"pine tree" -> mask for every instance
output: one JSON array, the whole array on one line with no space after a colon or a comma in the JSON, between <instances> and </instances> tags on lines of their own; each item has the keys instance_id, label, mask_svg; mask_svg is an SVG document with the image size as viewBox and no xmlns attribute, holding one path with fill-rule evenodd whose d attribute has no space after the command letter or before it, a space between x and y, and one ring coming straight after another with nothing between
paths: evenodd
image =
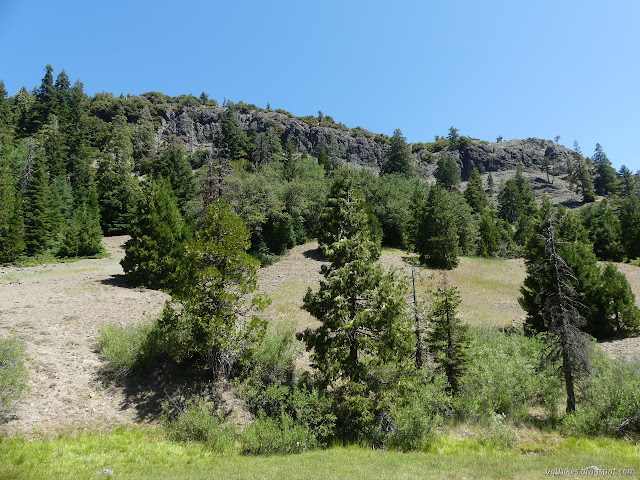
<instances>
[{"instance_id":1,"label":"pine tree","mask_svg":"<svg viewBox=\"0 0 640 480\"><path fill-rule=\"evenodd\" d=\"M329 202L321 218L330 222L331 235L325 237L321 244L330 263L320 268L324 278L317 293L309 289L304 298L303 308L320 321L321 325L315 329L307 329L300 337L304 341L321 378L322 387L329 389L340 399L342 424L345 434L357 438L367 434L362 431L377 408L370 395L378 390L380 380L377 370L381 365L402 363L411 355L410 330L405 314L404 285L393 273L386 273L376 261L380 253L379 239L373 240L369 232L369 220L361 200L351 183L339 178L332 188L333 201Z\"/></svg>"},{"instance_id":2,"label":"pine tree","mask_svg":"<svg viewBox=\"0 0 640 480\"><path fill-rule=\"evenodd\" d=\"M437 184L448 190L452 191L457 189L460 182L460 172L454 159L446 155L442 155L438 159L436 170L434 174L436 179Z\"/></svg>"},{"instance_id":3,"label":"pine tree","mask_svg":"<svg viewBox=\"0 0 640 480\"><path fill-rule=\"evenodd\" d=\"M527 270L527 277L521 290L522 296L520 302L527 313L527 321L531 324L534 317L541 320L541 330L547 332L548 355L546 360L552 362L559 361L565 381L567 397L567 412L573 412L576 408L575 382L588 371L591 346L587 336L579 329L587 323L582 313L584 307L582 300L584 294L581 290L580 281L565 258L571 248L562 242L561 237L557 232L557 213L548 203L544 208L536 234L529 243L525 262Z\"/></svg>"},{"instance_id":4,"label":"pine tree","mask_svg":"<svg viewBox=\"0 0 640 480\"><path fill-rule=\"evenodd\" d=\"M474 213L480 213L487 207L487 199L478 169L474 167L470 176L464 195L468 204L472 209Z\"/></svg>"},{"instance_id":5,"label":"pine tree","mask_svg":"<svg viewBox=\"0 0 640 480\"><path fill-rule=\"evenodd\" d=\"M571 176L571 181L576 187L578 193L581 193L583 203L589 203L595 201L595 195L591 170L590 160L582 156L580 148L577 141L574 142L573 165Z\"/></svg>"},{"instance_id":6,"label":"pine tree","mask_svg":"<svg viewBox=\"0 0 640 480\"><path fill-rule=\"evenodd\" d=\"M183 260L184 252L184 244L187 237L187 228L178 209L177 200L167 180L161 178L144 184L129 231L132 238L125 243L125 257L121 262L127 281L136 286L143 286L156 289L165 288L171 288L175 280L176 270Z\"/></svg>"},{"instance_id":7,"label":"pine tree","mask_svg":"<svg viewBox=\"0 0 640 480\"><path fill-rule=\"evenodd\" d=\"M14 178L9 161L8 155L4 153L5 148L0 143L0 264L13 262L25 250L24 226L21 195Z\"/></svg>"},{"instance_id":8,"label":"pine tree","mask_svg":"<svg viewBox=\"0 0 640 480\"><path fill-rule=\"evenodd\" d=\"M160 177L166 178L170 183L173 191L178 200L179 207L183 212L187 202L194 198L196 191L196 185L192 170L186 156L186 152L178 146L174 146L164 151L156 161L152 165L151 171L155 178Z\"/></svg>"},{"instance_id":9,"label":"pine tree","mask_svg":"<svg viewBox=\"0 0 640 480\"><path fill-rule=\"evenodd\" d=\"M395 129L390 142L390 148L386 159L381 168L381 173L385 174L400 173L409 176L413 175L413 170L411 149L402 133L400 129Z\"/></svg>"},{"instance_id":10,"label":"pine tree","mask_svg":"<svg viewBox=\"0 0 640 480\"><path fill-rule=\"evenodd\" d=\"M420 256L421 261L431 267L449 269L455 268L458 264L459 246L459 237L457 229L457 222L458 218L452 208L451 198L448 192L437 184L430 189L424 209L417 213L419 219L416 249Z\"/></svg>"},{"instance_id":11,"label":"pine tree","mask_svg":"<svg viewBox=\"0 0 640 480\"><path fill-rule=\"evenodd\" d=\"M622 240L622 228L620 222L615 214L613 207L606 200L587 206L581 210L581 215L582 221L589 234L589 238L593 244L594 252L599 259L619 262L623 260L625 253Z\"/></svg>"},{"instance_id":12,"label":"pine tree","mask_svg":"<svg viewBox=\"0 0 640 480\"><path fill-rule=\"evenodd\" d=\"M525 249L525 263L535 268L539 260L545 258L545 245L544 240L548 234L550 217L553 219L554 240L557 244L555 248L572 273L572 285L576 308L583 319L589 315L593 298L599 287L600 270L586 231L577 216L564 208L554 209L546 197L544 201ZM555 288L551 283L552 278L547 271L543 271L538 275L528 272L529 274L524 284L523 295L520 302L524 310L527 311L526 328L536 333L546 331L545 318L539 307L541 299L540 295L544 296ZM586 325L586 319L581 325Z\"/></svg>"},{"instance_id":13,"label":"pine tree","mask_svg":"<svg viewBox=\"0 0 640 480\"><path fill-rule=\"evenodd\" d=\"M495 255L500 251L501 237L500 232L497 226L494 218L495 212L489 209L485 209L480 216L479 224L478 226L479 234L477 244L477 254L484 257L490 257Z\"/></svg>"},{"instance_id":14,"label":"pine tree","mask_svg":"<svg viewBox=\"0 0 640 480\"><path fill-rule=\"evenodd\" d=\"M531 186L524 176L521 168L518 168L514 178L506 181L502 187L498 196L498 211L499 217L513 224L518 222L521 218L533 215L536 211L535 197Z\"/></svg>"},{"instance_id":15,"label":"pine tree","mask_svg":"<svg viewBox=\"0 0 640 480\"><path fill-rule=\"evenodd\" d=\"M494 187L494 181L491 172L489 172L487 178L487 195L490 201L493 203Z\"/></svg>"},{"instance_id":16,"label":"pine tree","mask_svg":"<svg viewBox=\"0 0 640 480\"><path fill-rule=\"evenodd\" d=\"M461 300L457 289L449 284L447 277L443 274L442 278L433 296L430 319L430 329L427 334L427 346L434 359L435 366L446 375L449 385L449 389L454 395L459 391L459 378L464 374L468 362L467 351L469 341L467 333L468 328L455 314Z\"/></svg>"},{"instance_id":17,"label":"pine tree","mask_svg":"<svg viewBox=\"0 0 640 480\"><path fill-rule=\"evenodd\" d=\"M111 134L104 153L99 161L96 179L101 213L101 225L105 234L121 234L126 233L135 205L137 194L137 185L133 175L132 143L129 129L123 112L119 112L114 118L111 128Z\"/></svg>"},{"instance_id":18,"label":"pine tree","mask_svg":"<svg viewBox=\"0 0 640 480\"><path fill-rule=\"evenodd\" d=\"M31 141L28 147L27 156L24 168L24 202L23 206L24 214L25 237L26 251L28 255L34 255L43 252L49 247L51 239L49 225L48 210L49 188L45 162L42 154L35 154L35 143Z\"/></svg>"},{"instance_id":19,"label":"pine tree","mask_svg":"<svg viewBox=\"0 0 640 480\"><path fill-rule=\"evenodd\" d=\"M618 271L615 264L608 262L602 272L600 282L601 287L597 292L596 306L592 321L587 326L587 330L597 338L625 337L637 335L640 331L640 310L636 305L636 299L625 275Z\"/></svg>"},{"instance_id":20,"label":"pine tree","mask_svg":"<svg viewBox=\"0 0 640 480\"><path fill-rule=\"evenodd\" d=\"M222 135L220 147L225 151L225 155L229 160L234 161L244 159L247 153L248 139L240 127L236 112L236 108L234 104L229 101L227 108L222 115L220 123L221 125Z\"/></svg>"},{"instance_id":21,"label":"pine tree","mask_svg":"<svg viewBox=\"0 0 640 480\"><path fill-rule=\"evenodd\" d=\"M640 257L640 197L634 193L623 199L620 205L619 216L622 233L622 241L626 255L630 259L635 259Z\"/></svg>"},{"instance_id":22,"label":"pine tree","mask_svg":"<svg viewBox=\"0 0 640 480\"><path fill-rule=\"evenodd\" d=\"M634 195L637 186L635 177L629 168L624 165L620 167L619 173L621 188L620 195L623 197L630 197Z\"/></svg>"},{"instance_id":23,"label":"pine tree","mask_svg":"<svg viewBox=\"0 0 640 480\"><path fill-rule=\"evenodd\" d=\"M597 142L593 157L593 161L595 168L595 177L594 184L595 192L599 195L608 195L614 192L616 188L616 173L612 166L610 161L603 150L601 145Z\"/></svg>"},{"instance_id":24,"label":"pine tree","mask_svg":"<svg viewBox=\"0 0 640 480\"><path fill-rule=\"evenodd\" d=\"M178 307L168 304L159 322L160 327L170 333L180 335L180 343L174 346L173 354L178 360L189 358L210 369L215 376L230 373L237 359L264 336L266 322L253 313L264 308L267 303L263 296L255 295L249 301L249 297L257 288L257 272L260 264L246 252L250 246L250 233L240 218L232 212L228 204L216 201L208 206L206 216L194 242L188 246L184 265L181 271L182 282L176 287L176 299L180 301Z\"/></svg>"},{"instance_id":25,"label":"pine tree","mask_svg":"<svg viewBox=\"0 0 640 480\"><path fill-rule=\"evenodd\" d=\"M94 184L89 191L88 197L76 204L73 215L64 232L64 239L58 252L57 255L61 257L92 256L103 252L102 241L102 232L100 226L100 216L97 192Z\"/></svg>"}]
</instances>

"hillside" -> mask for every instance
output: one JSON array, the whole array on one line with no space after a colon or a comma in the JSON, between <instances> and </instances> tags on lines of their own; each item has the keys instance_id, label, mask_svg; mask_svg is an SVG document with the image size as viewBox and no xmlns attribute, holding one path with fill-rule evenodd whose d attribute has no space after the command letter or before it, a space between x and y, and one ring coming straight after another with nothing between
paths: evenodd
<instances>
[{"instance_id":1,"label":"hillside","mask_svg":"<svg viewBox=\"0 0 640 480\"><path fill-rule=\"evenodd\" d=\"M438 157L446 155L455 159L460 169L462 179L466 180L475 166L484 177L491 172L497 185L502 181L514 176L516 168L522 167L536 194L540 199L544 194L556 202L572 206L579 203L579 196L572 190L564 179L567 173L567 161L571 158L573 151L552 141L533 138L493 142L464 138L468 140L456 148L446 145L446 140L427 143L411 143L414 165L421 176L432 180ZM378 170L385 160L389 147L389 137L382 134L375 134L359 127L349 128L329 117L297 117L282 110L264 110L252 105L238 104L237 115L241 127L246 134L263 133L272 127L279 134L282 145L292 144L297 152L318 156L322 150L350 165ZM155 138L157 147L178 143L185 145L191 151L215 149L222 134L221 119L227 107L205 105L176 108L176 104L165 104L164 108L154 110L159 114ZM545 157L555 160L556 177L548 180L544 170Z\"/></svg>"}]
</instances>

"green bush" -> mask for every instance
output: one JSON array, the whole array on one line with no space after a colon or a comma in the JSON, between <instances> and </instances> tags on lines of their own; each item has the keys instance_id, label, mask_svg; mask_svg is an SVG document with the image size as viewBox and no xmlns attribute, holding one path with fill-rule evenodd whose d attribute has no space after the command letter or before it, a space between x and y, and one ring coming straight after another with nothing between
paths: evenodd
<instances>
[{"instance_id":1,"label":"green bush","mask_svg":"<svg viewBox=\"0 0 640 480\"><path fill-rule=\"evenodd\" d=\"M25 351L25 346L14 336L0 339L0 418L4 417L12 412L15 407L16 402L22 398L27 389L27 376L24 361L26 356Z\"/></svg>"},{"instance_id":2,"label":"green bush","mask_svg":"<svg viewBox=\"0 0 640 480\"><path fill-rule=\"evenodd\" d=\"M446 391L448 384L445 375L436 375L432 377L428 375L423 375L400 383L396 392L400 398L390 409L390 424L386 444L389 448L404 451L423 450L428 448L436 437L436 428L442 424L443 417L450 407L450 398Z\"/></svg>"},{"instance_id":3,"label":"green bush","mask_svg":"<svg viewBox=\"0 0 640 480\"><path fill-rule=\"evenodd\" d=\"M461 380L461 395L456 399L457 410L462 417L469 417L475 420L487 418L493 414L500 414L509 419L521 421L528 417L529 408L536 405L544 407L551 418L555 418L557 406L562 389L554 368L540 369L539 365L543 354L543 344L538 338L527 337L522 334L506 334L499 331L478 332L470 346L469 352L470 360L467 373Z\"/></svg>"},{"instance_id":4,"label":"green bush","mask_svg":"<svg viewBox=\"0 0 640 480\"><path fill-rule=\"evenodd\" d=\"M241 395L253 414L280 420L283 414L289 416L298 424L310 430L317 442L323 442L332 436L335 418L331 411L331 401L318 390L310 386L304 381L295 378L295 363L301 352L300 346L291 327L280 324L267 333L261 343L254 347L242 361L241 366L242 375L240 385Z\"/></svg>"},{"instance_id":5,"label":"green bush","mask_svg":"<svg viewBox=\"0 0 640 480\"><path fill-rule=\"evenodd\" d=\"M124 375L130 372L148 370L156 364L156 360L169 350L169 345L175 341L172 337L164 335L159 329L156 321L123 326L117 325L107 325L100 330L97 342L97 347L101 357L106 363L106 368L109 372L119 375Z\"/></svg>"},{"instance_id":6,"label":"green bush","mask_svg":"<svg viewBox=\"0 0 640 480\"><path fill-rule=\"evenodd\" d=\"M602 434L613 435L640 434L640 363L628 363L622 360L613 360L601 353L593 359L593 372L581 382L580 389L582 395L578 397L577 411L563 418L563 425L570 433L591 435Z\"/></svg>"},{"instance_id":7,"label":"green bush","mask_svg":"<svg viewBox=\"0 0 640 480\"><path fill-rule=\"evenodd\" d=\"M164 412L161 418L161 422L167 431L168 435L171 440L184 442L193 441L204 443L218 453L235 453L237 449L237 439L239 434L235 426L224 424L224 418L217 410L215 404L205 399L190 399L177 413L171 409L166 402L163 406Z\"/></svg>"},{"instance_id":8,"label":"green bush","mask_svg":"<svg viewBox=\"0 0 640 480\"><path fill-rule=\"evenodd\" d=\"M316 437L309 427L296 421L284 412L279 418L272 418L265 416L260 417L246 428L241 437L242 453L252 455L264 455L300 453L317 447L318 443Z\"/></svg>"}]
</instances>

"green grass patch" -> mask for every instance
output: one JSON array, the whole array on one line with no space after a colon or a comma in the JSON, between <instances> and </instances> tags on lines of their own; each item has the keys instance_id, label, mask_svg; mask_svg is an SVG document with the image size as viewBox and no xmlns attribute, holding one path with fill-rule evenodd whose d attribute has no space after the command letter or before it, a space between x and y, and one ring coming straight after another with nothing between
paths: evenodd
<instances>
[{"instance_id":1,"label":"green grass patch","mask_svg":"<svg viewBox=\"0 0 640 480\"><path fill-rule=\"evenodd\" d=\"M107 468L114 472L110 478L143 479L212 479L331 479L335 478L354 479L461 479L538 479L547 477L547 469L560 468L580 469L594 465L600 468L634 469L640 473L640 447L627 442L605 439L570 438L557 440L554 449L543 454L522 453L517 449L497 449L472 438L444 437L435 442L427 452L403 453L354 447L339 447L302 453L298 455L281 455L262 457L218 454L202 444L173 442L165 439L160 430L149 430L120 428L108 434L86 434L75 437L59 437L54 439L30 441L18 438L0 441L0 479L91 479Z\"/></svg>"},{"instance_id":2,"label":"green grass patch","mask_svg":"<svg viewBox=\"0 0 640 480\"><path fill-rule=\"evenodd\" d=\"M12 336L7 338L0 338L0 420L5 416L12 412L17 401L21 399L27 390L27 374L24 365L24 361L26 356L24 344L19 341L17 337Z\"/></svg>"}]
</instances>

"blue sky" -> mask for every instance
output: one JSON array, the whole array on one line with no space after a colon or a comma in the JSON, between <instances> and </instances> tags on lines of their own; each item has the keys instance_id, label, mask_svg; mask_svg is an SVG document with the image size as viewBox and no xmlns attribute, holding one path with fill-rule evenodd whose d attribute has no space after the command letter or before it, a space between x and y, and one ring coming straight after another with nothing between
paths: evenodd
<instances>
[{"instance_id":1,"label":"blue sky","mask_svg":"<svg viewBox=\"0 0 640 480\"><path fill-rule=\"evenodd\" d=\"M136 94L154 90L173 95L205 92L219 101L227 99L286 109L297 115L317 114L318 109L353 128L358 125L375 132L390 134L398 127L410 141L430 141L454 125L462 134L487 140L537 137L550 139L559 134L561 143L571 147L577 139L584 153L590 156L599 141L617 169L624 163L634 171L640 169L638 146L640 99L640 2L635 0L441 1L233 1L80 1L0 0L0 77L11 95L24 85L29 89L39 84L46 64L54 65L54 75L64 68L72 80L82 80L89 95L101 91Z\"/></svg>"}]
</instances>

